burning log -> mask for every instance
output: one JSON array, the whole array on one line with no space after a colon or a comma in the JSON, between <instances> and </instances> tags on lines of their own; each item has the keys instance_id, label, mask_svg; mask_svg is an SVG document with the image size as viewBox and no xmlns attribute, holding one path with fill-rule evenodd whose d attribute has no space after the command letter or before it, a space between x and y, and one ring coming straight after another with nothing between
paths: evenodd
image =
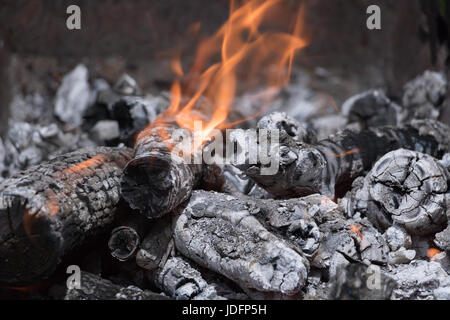
<instances>
[{"instance_id":1,"label":"burning log","mask_svg":"<svg viewBox=\"0 0 450 320\"><path fill-rule=\"evenodd\" d=\"M243 288L252 289L270 294L279 294L289 296L298 294L305 284L309 267L309 263L303 256L300 250L267 231L256 218L252 216L248 207L234 197L213 192L195 191L192 195L190 201L176 219L174 229L174 239L176 248L184 255L202 266L229 278Z\"/></svg>"},{"instance_id":2,"label":"burning log","mask_svg":"<svg viewBox=\"0 0 450 320\"><path fill-rule=\"evenodd\" d=\"M447 183L449 178L447 171L439 161L428 155L403 149L399 149L383 156L374 166L365 179L363 188L356 194L359 199L357 211L361 212L367 216L375 226L383 230L394 224L404 227L409 234L416 235L424 235L433 234L443 230L447 222L447 206L445 196L448 187Z\"/></svg>"},{"instance_id":3,"label":"burning log","mask_svg":"<svg viewBox=\"0 0 450 320\"><path fill-rule=\"evenodd\" d=\"M64 300L168 300L168 298L164 296L147 290L143 290L134 286L122 287L113 283L109 280L103 279L93 274L82 271L80 278L80 288L75 287L67 289Z\"/></svg>"},{"instance_id":4,"label":"burning log","mask_svg":"<svg viewBox=\"0 0 450 320\"><path fill-rule=\"evenodd\" d=\"M222 170L212 165L189 164L182 158L170 151L170 146L178 142L171 136L176 127L156 127L143 131L139 136L135 148L134 158L125 166L122 187L123 198L127 201L131 208L139 210L149 218L158 218L173 210L189 198L194 187L202 187L206 189L220 189L223 184Z\"/></svg>"},{"instance_id":5,"label":"burning log","mask_svg":"<svg viewBox=\"0 0 450 320\"><path fill-rule=\"evenodd\" d=\"M22 285L41 281L52 274L62 257L79 245L83 244L88 237L104 230L113 221L115 208L120 198L120 183L122 175L122 169L130 158L131 150L124 148L100 148L85 149L57 157L45 163L31 168L4 181L0 185L0 257L0 282L10 284Z\"/></svg>"},{"instance_id":6,"label":"burning log","mask_svg":"<svg viewBox=\"0 0 450 320\"><path fill-rule=\"evenodd\" d=\"M293 197L317 193L333 198L339 189L350 184L352 180L371 169L372 165L383 155L390 151L400 148L415 150L435 156L440 157L450 149L450 129L442 123L430 120L419 120L399 128L388 126L359 131L345 130L333 136L314 145L308 145L297 143L290 138L280 142L279 149L279 169L274 175L265 175L261 173L262 164L238 164L237 166L273 195L287 197Z\"/></svg>"}]
</instances>

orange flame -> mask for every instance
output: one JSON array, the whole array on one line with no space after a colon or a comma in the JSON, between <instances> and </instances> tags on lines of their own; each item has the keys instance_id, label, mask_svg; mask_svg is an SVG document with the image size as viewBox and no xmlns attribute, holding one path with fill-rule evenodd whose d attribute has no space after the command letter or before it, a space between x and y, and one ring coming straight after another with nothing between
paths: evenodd
<instances>
[{"instance_id":1,"label":"orange flame","mask_svg":"<svg viewBox=\"0 0 450 320\"><path fill-rule=\"evenodd\" d=\"M427 250L427 254L428 258L430 258L432 261L433 259L437 254L441 253L441 251L435 248L431 248Z\"/></svg>"},{"instance_id":2,"label":"orange flame","mask_svg":"<svg viewBox=\"0 0 450 320\"><path fill-rule=\"evenodd\" d=\"M147 135L152 128L163 127L165 123L175 122L181 127L196 133L199 137L198 141L202 144L206 140L212 137L212 130L227 128L233 124L226 123L230 110L234 107L234 99L238 87L247 87L254 83L258 73L264 70L267 74L265 95L261 94L263 105L267 105L270 101L281 88L289 83L294 54L298 50L304 48L308 43L302 35L303 29L303 11L301 7L298 13L291 33L281 32L260 32L261 27L272 19L271 10L276 8L284 0L253 0L245 1L243 5L238 6L235 1L231 0L229 19L225 22L213 36L202 41L199 46L192 66L186 75L186 82L182 84L180 77L184 74L178 57L171 63L171 69L179 77L173 84L171 90L171 102L169 108L137 136L138 140ZM196 121L200 121L202 125L200 131L193 126ZM210 105L201 102L201 97L206 98ZM192 149L196 150L201 146L197 143ZM168 132L159 132L164 137ZM213 61L220 57L218 62ZM160 128L159 131L166 131Z\"/></svg>"},{"instance_id":3,"label":"orange flame","mask_svg":"<svg viewBox=\"0 0 450 320\"><path fill-rule=\"evenodd\" d=\"M361 228L362 230L361 226L357 225L353 225L349 227L349 230L354 232L357 233L361 240L363 240L364 239L362 234L361 232Z\"/></svg>"}]
</instances>

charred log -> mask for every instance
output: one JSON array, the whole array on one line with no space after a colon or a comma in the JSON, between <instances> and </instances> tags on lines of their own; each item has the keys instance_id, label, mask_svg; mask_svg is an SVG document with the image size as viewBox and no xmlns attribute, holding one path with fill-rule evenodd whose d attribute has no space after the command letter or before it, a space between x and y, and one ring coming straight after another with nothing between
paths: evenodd
<instances>
[{"instance_id":1,"label":"charred log","mask_svg":"<svg viewBox=\"0 0 450 320\"><path fill-rule=\"evenodd\" d=\"M337 192L341 191L337 187L349 186L352 180L370 170L373 164L382 156L388 152L400 148L419 151L439 158L450 149L450 129L442 123L430 120L419 120L399 128L388 126L359 131L345 130L333 136L314 145L308 145L297 143L290 138L281 142L279 148L279 167L277 173L270 175L262 175L262 163L238 165L244 172L272 194L278 196L293 197L316 193L320 193L333 198Z\"/></svg>"},{"instance_id":2,"label":"charred log","mask_svg":"<svg viewBox=\"0 0 450 320\"><path fill-rule=\"evenodd\" d=\"M384 155L374 166L365 179L363 188L355 195L359 200L356 204L356 210L366 215L374 225L383 230L388 228L393 224L401 226L411 235L427 235L441 231L445 228L447 221L447 206L445 194L448 188L448 173L439 161L428 155L404 149L400 149Z\"/></svg>"},{"instance_id":3,"label":"charred log","mask_svg":"<svg viewBox=\"0 0 450 320\"><path fill-rule=\"evenodd\" d=\"M106 229L114 219L115 208L120 198L120 183L122 176L122 169L130 158L131 150L123 148L100 148L86 149L64 155L37 166L31 168L4 181L0 185L0 257L0 282L19 285L33 283L47 278L55 269L62 257L79 245L83 244L88 237Z\"/></svg>"},{"instance_id":4,"label":"charred log","mask_svg":"<svg viewBox=\"0 0 450 320\"><path fill-rule=\"evenodd\" d=\"M75 287L67 289L64 300L168 300L168 298L164 296L147 290L143 290L134 286L123 287L115 284L110 281L89 273L82 271L80 278L79 288Z\"/></svg>"},{"instance_id":5,"label":"charred log","mask_svg":"<svg viewBox=\"0 0 450 320\"><path fill-rule=\"evenodd\" d=\"M135 146L134 159L129 162L125 168L122 186L123 197L129 204L131 208L139 210L149 218L158 218L173 210L189 198L192 191L195 187L202 186L207 189L220 189L223 183L222 170L215 166L195 164L189 164L182 158L170 151L170 146L180 142L179 137L171 138L175 127L156 127L142 132Z\"/></svg>"},{"instance_id":6,"label":"charred log","mask_svg":"<svg viewBox=\"0 0 450 320\"><path fill-rule=\"evenodd\" d=\"M182 254L204 267L223 275L235 282L242 288L252 289L270 294L277 294L291 296L299 293L305 284L309 267L309 263L303 256L300 250L278 237L268 232L256 218L252 216L246 204L236 201L235 197L211 192L195 191L186 207L176 219L174 229L175 246Z\"/></svg>"}]
</instances>

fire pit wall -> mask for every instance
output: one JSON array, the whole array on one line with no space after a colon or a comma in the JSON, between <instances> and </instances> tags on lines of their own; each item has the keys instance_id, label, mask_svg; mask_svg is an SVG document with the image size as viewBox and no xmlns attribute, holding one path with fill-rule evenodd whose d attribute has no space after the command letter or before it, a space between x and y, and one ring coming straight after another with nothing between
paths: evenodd
<instances>
[{"instance_id":1,"label":"fire pit wall","mask_svg":"<svg viewBox=\"0 0 450 320\"><path fill-rule=\"evenodd\" d=\"M382 30L368 30L366 8L374 2L363 0L304 0L304 25L309 44L296 57L290 86L279 94L266 115L242 124L243 128L280 129L281 161L276 175L259 175L262 164L220 167L172 162L166 146L172 142L174 128L158 122L148 130L140 131L169 105L169 91L174 78L170 63L174 53L181 51L182 66L191 64L200 38L213 34L228 18L228 1L168 1L5 0L0 15L0 258L0 294L1 298L76 299L450 299L449 226L450 138L447 81L444 70L441 54L433 67L428 43L420 38L426 22L417 0L380 0ZM66 28L66 8L75 3L82 9L81 30L71 31ZM250 88L239 87L237 119L256 113L245 94ZM69 265L81 267L81 289L66 284ZM286 0L296 14L300 1ZM371 285L374 274L378 282Z\"/></svg>"}]
</instances>

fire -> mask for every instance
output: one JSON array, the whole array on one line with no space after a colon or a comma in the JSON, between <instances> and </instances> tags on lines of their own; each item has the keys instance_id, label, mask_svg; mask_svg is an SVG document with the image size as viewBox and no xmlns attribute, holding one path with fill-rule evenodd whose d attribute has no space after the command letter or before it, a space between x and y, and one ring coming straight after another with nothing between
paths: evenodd
<instances>
[{"instance_id":1,"label":"fire","mask_svg":"<svg viewBox=\"0 0 450 320\"><path fill-rule=\"evenodd\" d=\"M229 18L212 37L202 40L197 50L195 59L183 82L181 78L184 74L180 58L176 57L170 67L177 77L171 88L171 100L169 108L137 136L138 140L147 135L154 127L163 127L167 123L176 122L179 126L199 135L198 143L193 147L193 151L199 148L202 143L213 136L212 131L229 127L236 123L226 123L230 110L234 107L233 101L239 87L248 87L254 83L261 71L266 71L266 89L259 96L263 100L261 105L267 105L270 101L281 88L289 83L290 76L295 52L307 46L308 42L302 35L303 31L303 11L301 7L289 33L279 31L261 32L262 27L273 19L272 11L277 9L283 0L249 0L238 6L235 0L231 1ZM197 120L202 124L200 129L194 127ZM164 129L158 129L163 137L167 135ZM201 103L201 98L205 98L210 104ZM245 72L245 76L237 73Z\"/></svg>"},{"instance_id":2,"label":"fire","mask_svg":"<svg viewBox=\"0 0 450 320\"><path fill-rule=\"evenodd\" d=\"M435 248L431 248L427 250L427 254L428 258L430 258L432 261L433 259L437 254L441 253L441 251Z\"/></svg>"},{"instance_id":3,"label":"fire","mask_svg":"<svg viewBox=\"0 0 450 320\"><path fill-rule=\"evenodd\" d=\"M357 233L361 240L365 239L363 237L363 236L361 232L361 226L355 225L353 225L349 227L349 230L354 232Z\"/></svg>"}]
</instances>

